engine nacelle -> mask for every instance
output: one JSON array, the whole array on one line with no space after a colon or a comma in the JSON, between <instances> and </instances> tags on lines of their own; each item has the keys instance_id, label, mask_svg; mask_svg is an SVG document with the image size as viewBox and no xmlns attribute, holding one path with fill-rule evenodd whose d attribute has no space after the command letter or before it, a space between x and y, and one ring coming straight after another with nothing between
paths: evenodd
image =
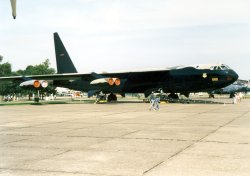
<instances>
[{"instance_id":1,"label":"engine nacelle","mask_svg":"<svg viewBox=\"0 0 250 176\"><path fill-rule=\"evenodd\" d=\"M44 88L48 87L48 82L44 80L42 80L41 82L40 80L41 87Z\"/></svg>"},{"instance_id":2,"label":"engine nacelle","mask_svg":"<svg viewBox=\"0 0 250 176\"><path fill-rule=\"evenodd\" d=\"M100 79L96 79L90 82L90 84L98 84L107 83L111 86L115 85L118 86L121 84L121 80L118 78L98 78Z\"/></svg>"},{"instance_id":3,"label":"engine nacelle","mask_svg":"<svg viewBox=\"0 0 250 176\"><path fill-rule=\"evenodd\" d=\"M48 86L48 82L44 80L27 80L29 81L25 81L20 84L20 87L28 87L41 88L39 87L43 88L46 88Z\"/></svg>"},{"instance_id":4,"label":"engine nacelle","mask_svg":"<svg viewBox=\"0 0 250 176\"><path fill-rule=\"evenodd\" d=\"M121 80L119 78L115 78L115 82L114 80L116 86L119 86L121 84Z\"/></svg>"}]
</instances>

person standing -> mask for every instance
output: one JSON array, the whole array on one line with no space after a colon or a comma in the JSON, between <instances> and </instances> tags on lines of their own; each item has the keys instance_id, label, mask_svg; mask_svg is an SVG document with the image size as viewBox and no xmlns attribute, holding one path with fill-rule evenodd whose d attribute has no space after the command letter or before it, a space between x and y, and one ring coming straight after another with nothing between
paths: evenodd
<instances>
[{"instance_id":1,"label":"person standing","mask_svg":"<svg viewBox=\"0 0 250 176\"><path fill-rule=\"evenodd\" d=\"M158 98L155 98L154 103L154 110L157 110L157 112L160 108L160 97L156 97Z\"/></svg>"},{"instance_id":2,"label":"person standing","mask_svg":"<svg viewBox=\"0 0 250 176\"><path fill-rule=\"evenodd\" d=\"M150 101L150 105L149 109L150 111L154 109L155 99L155 97L154 92L152 92L149 99Z\"/></svg>"}]
</instances>

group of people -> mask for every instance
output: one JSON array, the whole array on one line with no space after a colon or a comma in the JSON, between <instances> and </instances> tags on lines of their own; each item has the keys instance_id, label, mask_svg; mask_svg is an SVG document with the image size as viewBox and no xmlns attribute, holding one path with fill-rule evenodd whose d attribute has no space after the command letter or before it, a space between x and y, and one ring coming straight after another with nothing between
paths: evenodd
<instances>
[{"instance_id":1,"label":"group of people","mask_svg":"<svg viewBox=\"0 0 250 176\"><path fill-rule=\"evenodd\" d=\"M236 93L233 98L233 104L237 104L237 103L241 102L241 100L243 97L243 93L239 92L240 93Z\"/></svg>"},{"instance_id":2,"label":"group of people","mask_svg":"<svg viewBox=\"0 0 250 176\"><path fill-rule=\"evenodd\" d=\"M149 110L152 111L152 110L157 111L160 109L160 97L156 97L153 92L150 96L149 101L150 99L150 105ZM244 94L240 92L238 93L236 93L233 98L233 104L237 104L237 103L241 102L242 97L243 99Z\"/></svg>"},{"instance_id":3,"label":"group of people","mask_svg":"<svg viewBox=\"0 0 250 176\"><path fill-rule=\"evenodd\" d=\"M9 102L14 100L18 101L18 97L15 95L7 95L3 97L3 101Z\"/></svg>"}]
</instances>

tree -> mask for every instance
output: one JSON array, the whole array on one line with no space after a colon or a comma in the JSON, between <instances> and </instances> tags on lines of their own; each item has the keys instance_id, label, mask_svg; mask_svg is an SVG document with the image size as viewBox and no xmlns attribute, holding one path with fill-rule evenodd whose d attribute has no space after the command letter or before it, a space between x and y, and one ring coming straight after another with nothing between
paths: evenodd
<instances>
[{"instance_id":1,"label":"tree","mask_svg":"<svg viewBox=\"0 0 250 176\"><path fill-rule=\"evenodd\" d=\"M51 74L55 74L55 70L54 68L50 68L50 64L49 59L46 59L44 62L38 65L33 66L31 65L27 66L25 70L18 70L16 73L20 75L38 75Z\"/></svg>"},{"instance_id":2,"label":"tree","mask_svg":"<svg viewBox=\"0 0 250 176\"><path fill-rule=\"evenodd\" d=\"M11 64L7 62L6 63L0 64L0 73L0 77L5 76L10 76L12 72ZM4 57L0 55L0 63L2 62L3 58Z\"/></svg>"},{"instance_id":3,"label":"tree","mask_svg":"<svg viewBox=\"0 0 250 176\"><path fill-rule=\"evenodd\" d=\"M8 63L0 64L0 77L5 76L11 76L12 73L11 64L10 64L7 62Z\"/></svg>"},{"instance_id":4,"label":"tree","mask_svg":"<svg viewBox=\"0 0 250 176\"><path fill-rule=\"evenodd\" d=\"M14 83L8 82L6 83L0 82L0 95L5 95L9 94L18 89L18 88ZM12 68L10 63L6 62L7 63L2 63L3 59L3 56L0 55L0 77L9 76L13 75L12 74Z\"/></svg>"}]
</instances>

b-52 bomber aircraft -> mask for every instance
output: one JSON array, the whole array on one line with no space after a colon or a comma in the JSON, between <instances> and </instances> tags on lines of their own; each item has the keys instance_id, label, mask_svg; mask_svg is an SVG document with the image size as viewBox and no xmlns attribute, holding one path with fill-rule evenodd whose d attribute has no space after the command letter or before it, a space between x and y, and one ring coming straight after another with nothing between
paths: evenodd
<instances>
[{"instance_id":1,"label":"b-52 bomber aircraft","mask_svg":"<svg viewBox=\"0 0 250 176\"><path fill-rule=\"evenodd\" d=\"M127 93L144 93L146 98L154 91L161 90L166 93L169 93L169 98L178 98L177 92L187 96L192 92L206 92L228 86L237 80L238 76L236 72L226 65L222 64L189 66L181 66L155 70L126 72L106 73L78 73L58 34L54 32L54 40L56 57L57 67L57 74L47 75L28 75L8 77L1 77L0 81L18 81L23 86L33 86L38 88L44 85L47 86L47 82L51 82L55 86L62 87L87 92L89 97L101 94L108 94L108 101L116 100L116 94L119 94L123 96Z\"/></svg>"}]
</instances>

